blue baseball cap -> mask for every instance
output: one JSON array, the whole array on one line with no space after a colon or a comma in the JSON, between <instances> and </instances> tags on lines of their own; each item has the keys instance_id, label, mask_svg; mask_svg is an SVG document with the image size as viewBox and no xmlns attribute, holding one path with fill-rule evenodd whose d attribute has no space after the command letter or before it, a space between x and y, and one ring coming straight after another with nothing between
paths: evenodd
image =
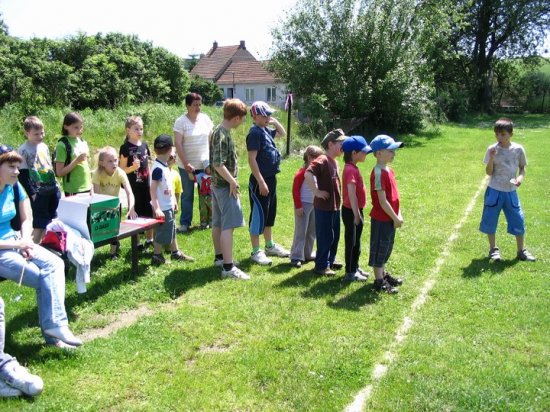
<instances>
[{"instance_id":1,"label":"blue baseball cap","mask_svg":"<svg viewBox=\"0 0 550 412\"><path fill-rule=\"evenodd\" d=\"M367 154L372 152L371 147L367 143L364 137L358 135L354 135L346 138L342 144L342 148L343 152L361 151Z\"/></svg>"},{"instance_id":2,"label":"blue baseball cap","mask_svg":"<svg viewBox=\"0 0 550 412\"><path fill-rule=\"evenodd\" d=\"M387 135L378 135L371 141L370 146L373 152L375 152L386 149L387 150L393 150L398 148L403 147L404 143L402 142L397 142L391 137Z\"/></svg>"},{"instance_id":3,"label":"blue baseball cap","mask_svg":"<svg viewBox=\"0 0 550 412\"><path fill-rule=\"evenodd\" d=\"M263 116L270 116L276 111L272 108L266 103L262 101L255 101L251 106L250 111L252 116L260 115Z\"/></svg>"}]
</instances>

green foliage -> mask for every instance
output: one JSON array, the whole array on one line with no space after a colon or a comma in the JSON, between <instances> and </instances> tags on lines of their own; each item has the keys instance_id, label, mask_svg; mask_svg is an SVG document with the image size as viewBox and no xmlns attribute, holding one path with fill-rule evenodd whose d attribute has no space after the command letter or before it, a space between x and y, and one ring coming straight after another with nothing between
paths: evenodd
<instances>
[{"instance_id":1,"label":"green foliage","mask_svg":"<svg viewBox=\"0 0 550 412\"><path fill-rule=\"evenodd\" d=\"M213 82L196 75L192 75L190 81L189 92L197 93L201 95L203 99L203 103L211 105L218 101L223 99L223 92L220 87Z\"/></svg>"},{"instance_id":2,"label":"green foliage","mask_svg":"<svg viewBox=\"0 0 550 412\"><path fill-rule=\"evenodd\" d=\"M303 103L297 102L297 107L305 111L304 116L322 121L326 118L364 118L372 128L390 131L411 131L419 128L423 117L430 111L431 75L423 71L419 42L426 23L416 2L411 0L396 2L364 2L352 0L319 2L311 0L303 0L273 32L275 49L269 66L277 75L289 83L289 87ZM317 100L319 96L327 97L322 106ZM319 113L321 107L325 110Z\"/></svg>"},{"instance_id":3,"label":"green foliage","mask_svg":"<svg viewBox=\"0 0 550 412\"><path fill-rule=\"evenodd\" d=\"M112 33L104 35L100 33L94 36L79 33L68 38L58 41L42 39L21 40L7 36L0 44L0 107L8 103L17 103L25 107L27 112L33 112L44 105L61 107L70 106L79 110L86 108L111 108L124 104L136 104L150 102L163 102L171 104L181 104L189 86L188 72L183 68L183 60L162 48L153 47L151 43L140 41L137 36Z\"/></svg>"},{"instance_id":4,"label":"green foliage","mask_svg":"<svg viewBox=\"0 0 550 412\"><path fill-rule=\"evenodd\" d=\"M529 72L522 77L519 84L525 95L525 100L523 103L524 108L531 112L538 113L542 113L550 111L550 105L547 100L550 100L550 74L539 72Z\"/></svg>"}]
</instances>

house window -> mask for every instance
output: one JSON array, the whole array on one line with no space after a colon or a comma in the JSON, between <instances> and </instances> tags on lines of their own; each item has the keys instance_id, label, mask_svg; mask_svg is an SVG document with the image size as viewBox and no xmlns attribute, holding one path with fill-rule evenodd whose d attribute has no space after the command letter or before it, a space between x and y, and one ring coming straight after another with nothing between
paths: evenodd
<instances>
[{"instance_id":1,"label":"house window","mask_svg":"<svg viewBox=\"0 0 550 412\"><path fill-rule=\"evenodd\" d=\"M270 87L266 89L266 101L271 102L275 102L276 100L276 87Z\"/></svg>"},{"instance_id":2,"label":"house window","mask_svg":"<svg viewBox=\"0 0 550 412\"><path fill-rule=\"evenodd\" d=\"M254 89L252 88L245 88L245 100L248 101L254 101Z\"/></svg>"}]
</instances>

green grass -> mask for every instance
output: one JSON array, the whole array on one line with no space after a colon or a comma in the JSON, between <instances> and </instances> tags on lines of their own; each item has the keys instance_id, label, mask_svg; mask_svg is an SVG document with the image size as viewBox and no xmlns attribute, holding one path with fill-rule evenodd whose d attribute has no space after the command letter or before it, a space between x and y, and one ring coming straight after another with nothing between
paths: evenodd
<instances>
[{"instance_id":1,"label":"green grass","mask_svg":"<svg viewBox=\"0 0 550 412\"><path fill-rule=\"evenodd\" d=\"M250 244L246 228L235 230L236 257L253 278L247 282L220 280L219 271L213 268L209 232L199 231L177 236L181 249L197 258L197 262L172 264L158 269L147 267L148 258L141 259L141 274L130 274L129 242L123 242L124 261L107 261L108 247L99 249L93 263L93 274L88 293L77 296L72 273L67 283L66 303L74 332L81 333L107 325L126 311L146 305L155 312L106 338L89 341L77 353L67 354L43 346L38 327L33 291L10 282L0 283L0 292L6 302L8 341L5 349L45 379L45 392L35 399L0 400L2 411L89 410L190 410L341 411L365 385L374 383L373 393L367 404L367 410L549 410L549 277L550 211L547 161L550 151L545 143L550 125L548 117L517 117L514 139L525 146L529 162L526 179L519 191L528 222L527 245L538 258L536 263L515 262L514 238L505 234L505 224L501 221L497 238L505 260L499 264L488 264L486 239L477 230L482 205L480 198L455 241L425 305L413 317L414 323L404 343L396 347L395 360L380 382L372 382L372 370L393 343L396 331L426 281L455 226L483 179L482 157L487 146L494 141L490 119L480 117L461 125L444 125L425 135L404 137L408 146L398 151L394 165L399 186L405 224L399 231L389 268L407 280L397 296L376 295L371 284L345 284L338 278L316 278L308 267L292 269L286 260L276 259L270 269L251 265L248 259ZM274 231L275 240L290 248L293 230L291 191L292 177L302 161L296 154L283 162L279 182L279 213ZM362 266L367 267L368 227L363 236ZM245 188L249 171L243 161L239 183ZM374 163L371 155L361 168L366 177ZM243 193L243 207L248 215L247 192ZM24 296L18 303L13 300L19 293ZM339 251L343 260L343 237Z\"/></svg>"}]
</instances>

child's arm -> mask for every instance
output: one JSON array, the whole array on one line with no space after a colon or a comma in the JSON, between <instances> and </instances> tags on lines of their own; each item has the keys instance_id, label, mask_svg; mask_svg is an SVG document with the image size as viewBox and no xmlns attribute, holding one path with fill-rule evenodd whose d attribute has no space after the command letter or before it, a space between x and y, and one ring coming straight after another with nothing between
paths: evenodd
<instances>
[{"instance_id":1,"label":"child's arm","mask_svg":"<svg viewBox=\"0 0 550 412\"><path fill-rule=\"evenodd\" d=\"M279 121L275 118L271 117L269 123L271 125L275 127L276 132L275 137L283 137L286 135L286 131L285 129Z\"/></svg>"},{"instance_id":2,"label":"child's arm","mask_svg":"<svg viewBox=\"0 0 550 412\"><path fill-rule=\"evenodd\" d=\"M62 177L68 174L79 164L84 162L87 158L87 154L86 153L82 153L74 159L66 166L65 167L64 162L55 162L55 164L56 172L57 176Z\"/></svg>"},{"instance_id":3,"label":"child's arm","mask_svg":"<svg viewBox=\"0 0 550 412\"><path fill-rule=\"evenodd\" d=\"M359 209L358 205L358 201L356 191L356 184L351 182L347 184L347 187L348 195L350 202L351 206L354 216L354 222L356 226L360 224L362 222L362 218Z\"/></svg>"},{"instance_id":4,"label":"child's arm","mask_svg":"<svg viewBox=\"0 0 550 412\"><path fill-rule=\"evenodd\" d=\"M391 217L394 223L394 227L397 228L401 227L404 222L403 221L400 211L396 214L387 200L385 190L377 190L376 192L378 196L379 202L381 207L384 211L387 214Z\"/></svg>"},{"instance_id":5,"label":"child's arm","mask_svg":"<svg viewBox=\"0 0 550 412\"><path fill-rule=\"evenodd\" d=\"M496 146L488 150L489 156L488 161L486 165L486 173L487 175L491 175L493 174L494 166L494 160L497 152L497 148Z\"/></svg>"},{"instance_id":6,"label":"child's arm","mask_svg":"<svg viewBox=\"0 0 550 412\"><path fill-rule=\"evenodd\" d=\"M258 183L260 190L260 195L265 196L269 195L269 190L260 172L259 167L257 163L256 157L257 155L257 151L248 151L248 162L252 173L256 179Z\"/></svg>"},{"instance_id":7,"label":"child's arm","mask_svg":"<svg viewBox=\"0 0 550 412\"><path fill-rule=\"evenodd\" d=\"M327 191L319 190L317 187L313 178L313 174L309 171L306 171L305 176L304 174L306 185L307 183L316 198L317 197L327 200L330 196L330 195Z\"/></svg>"},{"instance_id":8,"label":"child's arm","mask_svg":"<svg viewBox=\"0 0 550 412\"><path fill-rule=\"evenodd\" d=\"M238 183L225 166L225 165L222 164L221 166L214 166L215 170L229 183L230 187L230 193L233 197L237 198L239 194L239 190L238 192L239 187L240 187Z\"/></svg>"},{"instance_id":9,"label":"child's arm","mask_svg":"<svg viewBox=\"0 0 550 412\"><path fill-rule=\"evenodd\" d=\"M96 183L93 183L93 189L94 193L98 193L99 195L100 191L100 185Z\"/></svg>"},{"instance_id":10,"label":"child's arm","mask_svg":"<svg viewBox=\"0 0 550 412\"><path fill-rule=\"evenodd\" d=\"M301 217L304 213L303 209L300 195L301 189L302 184L304 183L305 179L304 173L302 173L303 168L297 172L294 178L293 183L292 192L295 210L296 215Z\"/></svg>"},{"instance_id":11,"label":"child's arm","mask_svg":"<svg viewBox=\"0 0 550 412\"><path fill-rule=\"evenodd\" d=\"M129 183L129 181L126 174L123 175L123 180L122 185L126 193L126 194L128 201L128 212L127 217L130 219L134 219L138 217L137 213L135 211L135 200L132 189Z\"/></svg>"},{"instance_id":12,"label":"child's arm","mask_svg":"<svg viewBox=\"0 0 550 412\"><path fill-rule=\"evenodd\" d=\"M135 158L132 163L131 166L127 166L128 162L128 158L124 156L121 154L119 158L119 164L126 174L129 174L138 170L140 166L141 162L138 158Z\"/></svg>"},{"instance_id":13,"label":"child's arm","mask_svg":"<svg viewBox=\"0 0 550 412\"><path fill-rule=\"evenodd\" d=\"M150 190L151 200L151 201L153 212L156 218L160 218L164 217L164 214L160 207L157 196L157 190L159 183L159 181L155 180L151 180Z\"/></svg>"}]
</instances>

